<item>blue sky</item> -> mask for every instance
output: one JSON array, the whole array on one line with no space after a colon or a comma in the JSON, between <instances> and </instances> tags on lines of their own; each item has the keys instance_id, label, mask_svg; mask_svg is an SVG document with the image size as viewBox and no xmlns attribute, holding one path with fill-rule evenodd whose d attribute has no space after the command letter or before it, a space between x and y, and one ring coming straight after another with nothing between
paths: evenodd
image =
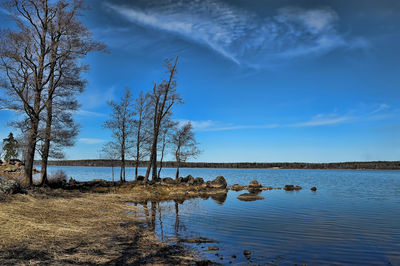
<instances>
[{"instance_id":1,"label":"blue sky","mask_svg":"<svg viewBox=\"0 0 400 266\"><path fill-rule=\"evenodd\" d=\"M283 1L213 0L181 1L149 0L135 1L87 0L92 9L85 12L82 18L94 35L95 39L106 43L111 53L93 53L84 60L90 65L90 71L85 75L89 83L80 99L82 107L75 117L82 127L75 146L67 150L67 159L99 158L99 151L111 133L101 128L110 111L105 101L118 99L125 87L130 87L136 96L140 90L149 91L152 87L152 83L166 77L162 60L179 55L178 74L178 90L186 103L174 109L174 119L193 122L202 154L195 160L222 162L239 161L262 162L293 161L316 162L381 160L400 160L400 69L400 2L396 0L369 1ZM0 136L6 136L10 130L6 123L14 118L12 112L0 110L1 122ZM2 15L0 23L7 24L6 18Z\"/></svg>"}]
</instances>

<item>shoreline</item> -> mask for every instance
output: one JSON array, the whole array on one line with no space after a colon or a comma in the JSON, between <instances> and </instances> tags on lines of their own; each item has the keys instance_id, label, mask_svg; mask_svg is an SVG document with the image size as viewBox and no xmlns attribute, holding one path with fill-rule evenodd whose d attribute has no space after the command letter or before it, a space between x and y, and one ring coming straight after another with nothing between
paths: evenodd
<instances>
[{"instance_id":1,"label":"shoreline","mask_svg":"<svg viewBox=\"0 0 400 266\"><path fill-rule=\"evenodd\" d=\"M170 184L151 184L140 182L113 183L98 181L68 183L59 188L48 188L37 187L29 188L21 193L9 195L0 203L0 218L3 222L0 231L0 264L27 264L31 263L48 264L105 264L110 265L131 264L140 265L145 264L214 265L218 263L203 259L195 251L179 242L173 244L158 240L154 231L146 227L146 220L152 218L145 215L138 214L143 207L133 205L128 203L141 203L151 201L156 202L170 200L181 202L187 199L212 197L215 201L225 200L228 189L222 186L204 185Z\"/></svg>"},{"instance_id":2,"label":"shoreline","mask_svg":"<svg viewBox=\"0 0 400 266\"><path fill-rule=\"evenodd\" d=\"M286 162L264 163L252 163L248 162L228 163L193 162L189 162L181 163L180 168L200 168L223 169L307 169L336 170L342 169L345 170L400 170L400 161L366 161L364 162L342 162L322 163ZM95 159L91 160L67 160L49 161L48 166L79 166L102 167L119 167L120 162L116 160L110 160ZM176 163L168 161L163 163L163 168L176 168ZM135 162L131 160L126 160L126 167L135 167ZM144 161L145 162L140 162L139 167L147 167L148 162ZM40 161L35 161L34 165L40 165Z\"/></svg>"}]
</instances>

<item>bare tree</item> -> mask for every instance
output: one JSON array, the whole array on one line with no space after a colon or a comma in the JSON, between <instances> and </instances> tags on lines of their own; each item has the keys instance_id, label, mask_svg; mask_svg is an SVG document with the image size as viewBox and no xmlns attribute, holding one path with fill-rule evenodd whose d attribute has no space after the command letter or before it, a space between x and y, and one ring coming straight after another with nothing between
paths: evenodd
<instances>
[{"instance_id":1,"label":"bare tree","mask_svg":"<svg viewBox=\"0 0 400 266\"><path fill-rule=\"evenodd\" d=\"M0 58L0 67L3 72L3 79L2 86L6 91L7 98L2 100L2 106L11 109L19 111L23 110L29 121L29 134L25 162L25 178L27 183L31 185L33 181L32 176L33 164L38 135L38 130L42 111L47 108L48 116L52 117L51 104L55 91L60 87L59 83L63 77L62 69L66 69L65 64L71 64L91 50L102 50L104 46L91 40L89 32L78 19L79 12L82 8L83 1L76 0L72 1L24 0L9 0L5 3L10 13L10 17L16 22L17 30L6 30L1 33ZM51 132L51 119L46 119L50 121L47 132ZM50 147L49 140L45 145ZM49 149L45 148L44 153Z\"/></svg>"},{"instance_id":2,"label":"bare tree","mask_svg":"<svg viewBox=\"0 0 400 266\"><path fill-rule=\"evenodd\" d=\"M120 156L121 164L120 181L122 182L126 181L125 167L126 163L126 157L129 153L128 152L132 147L132 139L134 131L134 117L135 113L133 109L132 102L132 96L130 90L126 89L123 98L122 96L119 104L115 103L112 101L108 103L112 108L112 112L109 120L105 121L104 127L111 130L113 140L111 145L110 143L110 147L118 151Z\"/></svg>"},{"instance_id":3,"label":"bare tree","mask_svg":"<svg viewBox=\"0 0 400 266\"><path fill-rule=\"evenodd\" d=\"M161 136L160 149L160 157L158 173L158 178L160 178L161 173L163 166L163 162L167 147L167 145L171 142L170 137L171 139L171 132L173 128L177 126L178 123L174 122L168 117L168 119L164 120L161 127L162 128L160 134L161 132L160 138Z\"/></svg>"},{"instance_id":4,"label":"bare tree","mask_svg":"<svg viewBox=\"0 0 400 266\"><path fill-rule=\"evenodd\" d=\"M120 159L120 154L118 151L117 147L113 146L116 144L112 142L108 142L108 143L104 145L101 151L101 157L105 158L110 160L112 169L112 180L114 183L114 171L115 161Z\"/></svg>"},{"instance_id":5,"label":"bare tree","mask_svg":"<svg viewBox=\"0 0 400 266\"><path fill-rule=\"evenodd\" d=\"M197 144L193 130L192 123L188 122L181 127L177 127L172 137L172 142L174 149L174 154L177 164L176 179L180 178L179 177L180 163L185 161L190 158L195 158L201 151L197 148Z\"/></svg>"},{"instance_id":6,"label":"bare tree","mask_svg":"<svg viewBox=\"0 0 400 266\"><path fill-rule=\"evenodd\" d=\"M149 137L149 124L150 120L149 105L149 99L148 95L144 95L141 91L139 95L135 101L133 107L136 114L136 118L134 121L134 144L132 152L132 156L135 161L135 181L138 177L138 173L139 163L149 154L147 149L145 149L145 146L148 145Z\"/></svg>"},{"instance_id":7,"label":"bare tree","mask_svg":"<svg viewBox=\"0 0 400 266\"><path fill-rule=\"evenodd\" d=\"M152 131L151 133L152 137L149 163L144 180L148 181L151 168L152 170L152 180L157 180L157 149L159 137L161 129L162 122L167 116L171 115L173 106L183 102L179 95L176 91L176 81L175 79L177 70L176 69L178 58L178 56L173 64L172 64L170 60L166 61L167 72L169 75L169 79L162 81L160 85L154 84L152 93L149 94L150 100L151 111L153 116L152 121Z\"/></svg>"}]
</instances>

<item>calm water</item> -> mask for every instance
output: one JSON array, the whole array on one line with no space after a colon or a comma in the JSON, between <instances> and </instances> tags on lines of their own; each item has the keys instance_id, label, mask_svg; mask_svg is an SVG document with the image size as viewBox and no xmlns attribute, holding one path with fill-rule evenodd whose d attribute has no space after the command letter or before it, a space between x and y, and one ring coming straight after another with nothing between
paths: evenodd
<instances>
[{"instance_id":1,"label":"calm water","mask_svg":"<svg viewBox=\"0 0 400 266\"><path fill-rule=\"evenodd\" d=\"M226 199L194 199L182 203L174 202L147 203L141 212L149 214L151 218L147 220L149 227L154 229L160 239L165 240L175 237L187 238L192 237L205 237L217 240L217 244L190 245L200 252L201 256L227 264L231 261L235 264L243 264L249 262L243 255L244 248L252 252L250 263L263 264L271 262L280 265L305 263L309 265L334 264L383 265L387 264L400 265L400 172L391 171L322 170L228 169L182 169L181 176L190 175L203 177L206 181L223 174L229 184L247 184L254 179L266 186L282 187L286 184L301 185L303 190L296 192L286 192L282 190L264 191L260 194L266 199L253 202L240 202L236 197L244 192L229 192ZM50 167L50 173L60 169L78 180L88 180L96 178L111 179L111 168L79 167ZM174 176L174 169L165 169L162 176ZM211 252L206 250L209 245L217 245L221 250ZM313 193L308 189L315 185L319 190ZM133 177L133 168L127 171L129 177ZM231 258L233 254L237 255L236 259Z\"/></svg>"}]
</instances>

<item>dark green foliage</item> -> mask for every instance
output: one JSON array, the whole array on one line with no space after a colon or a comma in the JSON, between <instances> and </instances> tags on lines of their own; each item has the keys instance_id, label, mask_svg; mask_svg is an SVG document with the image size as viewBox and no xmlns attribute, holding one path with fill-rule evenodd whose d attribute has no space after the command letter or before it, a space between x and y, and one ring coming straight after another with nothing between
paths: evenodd
<instances>
[{"instance_id":1,"label":"dark green foliage","mask_svg":"<svg viewBox=\"0 0 400 266\"><path fill-rule=\"evenodd\" d=\"M10 161L8 160L13 159L17 158L18 154L17 147L18 149L18 142L14 137L12 133L10 133L8 137L8 138L3 139L3 149L5 153L4 158L5 161Z\"/></svg>"}]
</instances>

